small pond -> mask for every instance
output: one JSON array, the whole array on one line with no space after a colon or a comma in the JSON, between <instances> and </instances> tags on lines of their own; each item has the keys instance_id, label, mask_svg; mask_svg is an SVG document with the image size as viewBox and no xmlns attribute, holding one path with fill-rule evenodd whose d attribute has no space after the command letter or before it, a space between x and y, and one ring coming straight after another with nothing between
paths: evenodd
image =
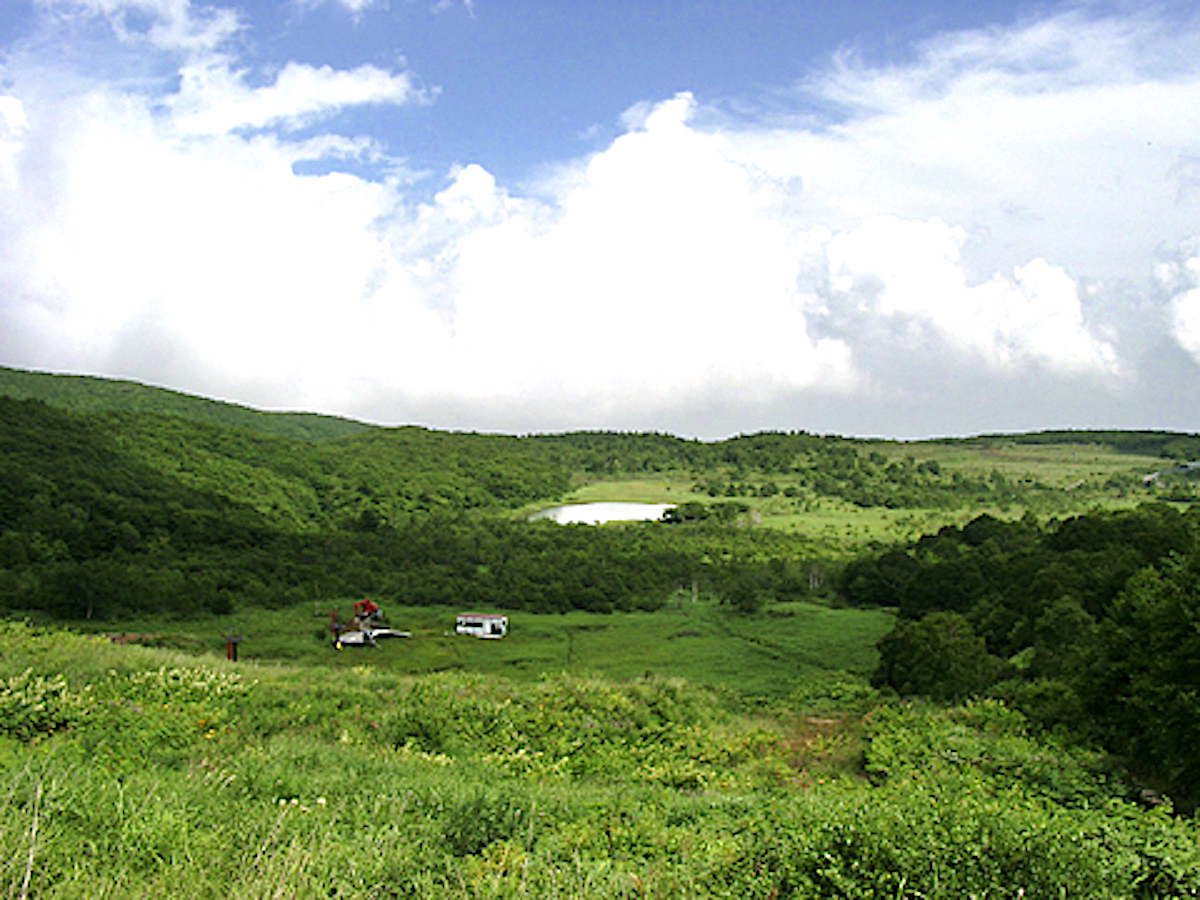
<instances>
[{"instance_id":1,"label":"small pond","mask_svg":"<svg viewBox=\"0 0 1200 900\"><path fill-rule=\"evenodd\" d=\"M660 519L666 509L672 508L676 504L628 502L591 502L551 507L534 514L531 519L549 518L560 524L600 524L619 521L643 521Z\"/></svg>"}]
</instances>

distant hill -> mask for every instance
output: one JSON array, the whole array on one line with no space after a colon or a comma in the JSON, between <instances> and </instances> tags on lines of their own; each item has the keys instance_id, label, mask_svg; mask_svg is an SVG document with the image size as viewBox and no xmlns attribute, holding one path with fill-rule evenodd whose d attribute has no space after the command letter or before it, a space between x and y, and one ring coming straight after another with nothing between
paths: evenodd
<instances>
[{"instance_id":1,"label":"distant hill","mask_svg":"<svg viewBox=\"0 0 1200 900\"><path fill-rule=\"evenodd\" d=\"M41 400L0 398L0 610L37 610L62 618L88 618L155 609L184 613L229 611L231 603L278 604L318 596L347 596L378 591L392 579L406 578L404 596L460 596L456 581L505 560L505 571L513 570L508 533L521 537L505 518L514 507L559 496L569 487L569 472L529 442L515 437L446 434L417 428L379 429L334 440L301 440L142 411L112 410L85 413L55 408ZM631 577L610 578L605 569L581 586L561 580L548 602L564 608L598 584L637 584ZM583 564L573 559L541 569L582 571ZM516 587L504 596L534 597L534 589ZM487 512L493 515L492 530L478 523Z\"/></svg>"},{"instance_id":2,"label":"distant hill","mask_svg":"<svg viewBox=\"0 0 1200 900\"><path fill-rule=\"evenodd\" d=\"M319 441L372 431L374 426L348 419L311 413L267 412L232 403L218 401L130 381L90 376L52 374L0 367L0 396L16 399L35 399L57 408L79 413L125 411L170 415L209 424L255 431L266 434L308 441Z\"/></svg>"},{"instance_id":3,"label":"distant hill","mask_svg":"<svg viewBox=\"0 0 1200 900\"><path fill-rule=\"evenodd\" d=\"M175 416L193 421L307 441L319 441L391 430L346 418L306 412L273 412L125 380L91 376L43 373L0 366L0 397L40 400L48 405L78 413L121 411ZM586 431L563 434L533 435L535 441L557 451L558 460L596 474L614 475L620 470L651 471L679 467L706 468L719 463L740 463L768 471L779 462L779 454L837 446L867 446L891 441L859 440L830 436L823 438L801 433L762 432L711 442L682 439L668 434ZM962 438L933 438L908 444L917 449L923 444L956 444L994 446L1006 444L1048 445L1097 444L1120 452L1172 459L1200 459L1200 434L1157 430L1078 430L986 434Z\"/></svg>"},{"instance_id":4,"label":"distant hill","mask_svg":"<svg viewBox=\"0 0 1200 900\"><path fill-rule=\"evenodd\" d=\"M11 493L12 509L0 502L0 532L34 511L36 497L45 495L40 511L71 503L85 511L98 502L116 498L157 508L175 501L184 507L253 510L252 520L269 529L310 532L356 525L365 513L367 521L396 522L411 513L474 509L507 510L535 500L559 496L569 485L569 470L534 444L516 437L442 433L414 427L378 429L333 440L306 440L143 411L111 410L86 413L56 407L35 398L21 401L0 398L0 499Z\"/></svg>"},{"instance_id":5,"label":"distant hill","mask_svg":"<svg viewBox=\"0 0 1200 900\"><path fill-rule=\"evenodd\" d=\"M1200 459L1200 434L1153 430L1128 431L1124 430L1049 430L1029 433L985 435L963 439L964 443L981 443L986 445L1009 443L1032 445L1050 445L1093 444L1110 447L1117 452L1160 457L1167 459Z\"/></svg>"}]
</instances>

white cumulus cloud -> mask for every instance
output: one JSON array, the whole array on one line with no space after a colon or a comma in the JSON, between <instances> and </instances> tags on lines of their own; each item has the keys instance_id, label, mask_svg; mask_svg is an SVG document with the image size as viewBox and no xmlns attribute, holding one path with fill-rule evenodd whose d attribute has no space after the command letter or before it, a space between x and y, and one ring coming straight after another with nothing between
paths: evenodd
<instances>
[{"instance_id":1,"label":"white cumulus cloud","mask_svg":"<svg viewBox=\"0 0 1200 900\"><path fill-rule=\"evenodd\" d=\"M1168 310L1173 336L1179 344L1200 365L1200 236L1182 243L1176 258L1159 266L1157 273L1160 282L1171 298Z\"/></svg>"},{"instance_id":2,"label":"white cumulus cloud","mask_svg":"<svg viewBox=\"0 0 1200 900\"><path fill-rule=\"evenodd\" d=\"M868 217L889 215L923 221L936 217L968 231L963 260L979 278L1038 257L1093 277L1142 277L1157 247L1192 235L1200 210L1200 193L1181 190L1197 154L1200 119L1200 29L1195 20L1176 22L1145 15L1094 19L1079 10L1017 27L948 34L921 45L910 62L880 68L848 54L800 87L798 100L833 112L825 119L777 116L773 125L740 129L736 145L745 158L774 175L803 179L806 211L836 228L851 227Z\"/></svg>"},{"instance_id":3,"label":"white cumulus cloud","mask_svg":"<svg viewBox=\"0 0 1200 900\"><path fill-rule=\"evenodd\" d=\"M517 396L541 389L575 392L604 405L679 401L720 383L842 389L850 378L845 345L836 340L816 341L807 333L803 297L796 286L800 261L794 233L768 215L746 169L724 157L720 139L696 133L685 125L691 98L682 96L657 107L641 128L625 134L572 178L560 181L551 207L510 202L498 218L496 210L504 204L481 169L465 169L438 201L451 221L482 223L454 239L454 267L448 278L453 296L455 341L464 377L460 390L505 390ZM480 368L472 360L494 361Z\"/></svg>"},{"instance_id":4,"label":"white cumulus cloud","mask_svg":"<svg viewBox=\"0 0 1200 900\"><path fill-rule=\"evenodd\" d=\"M231 39L243 26L235 13L183 0L41 0L55 15L103 17L121 42L168 71L152 90L78 72L56 80L47 60L12 52L0 76L0 363L125 375L254 403L472 428L657 427L707 435L764 426L908 432L896 419L920 408L922 428L1059 426L1095 422L1118 396L1143 396L1139 359L1130 356L1128 297L1137 298L1141 323L1200 359L1200 282L1195 247L1164 263L1157 255L1195 233L1200 193L1183 189L1200 150L1200 31L1193 22L1169 26L1149 15L1094 19L1076 11L1009 28L945 35L918 48L911 61L882 68L845 56L796 91L794 114L728 119L686 93L631 108L620 136L590 157L562 162L529 191L502 184L480 163L463 159L434 190L415 197L408 179L338 170L337 160L380 161L404 148L320 126L347 107L431 102L407 72L288 63L269 73L249 71ZM295 163L323 159L319 176Z\"/></svg>"},{"instance_id":5,"label":"white cumulus cloud","mask_svg":"<svg viewBox=\"0 0 1200 900\"><path fill-rule=\"evenodd\" d=\"M12 133L24 130L29 125L19 98L8 96L0 96L0 118L3 122L6 131Z\"/></svg>"},{"instance_id":6,"label":"white cumulus cloud","mask_svg":"<svg viewBox=\"0 0 1200 900\"><path fill-rule=\"evenodd\" d=\"M829 240L828 250L831 296L918 329L929 328L939 331L954 348L975 355L990 366L1008 370L1030 360L1063 371L1113 373L1117 370L1115 348L1091 335L1084 324L1077 286L1065 271L1039 258L1015 269L1011 277L997 273L982 283L969 284L959 255L967 234L962 227L951 227L936 218L923 222L880 216Z\"/></svg>"}]
</instances>

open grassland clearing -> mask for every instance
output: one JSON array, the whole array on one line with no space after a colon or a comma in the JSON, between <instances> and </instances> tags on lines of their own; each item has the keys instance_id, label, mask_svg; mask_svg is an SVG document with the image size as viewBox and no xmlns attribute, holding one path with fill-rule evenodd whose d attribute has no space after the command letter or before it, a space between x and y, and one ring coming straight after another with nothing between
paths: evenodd
<instances>
[{"instance_id":1,"label":"open grassland clearing","mask_svg":"<svg viewBox=\"0 0 1200 900\"><path fill-rule=\"evenodd\" d=\"M1050 487L1064 489L1077 485L1093 490L1105 490L1110 479L1136 478L1139 484L1141 477L1164 467L1169 462L1158 456L1126 453L1098 444L1027 444L994 439L989 441L951 442L929 441L910 444L883 441L879 446L880 451L891 458L913 455L965 473L988 475L994 469L1013 482L1039 482Z\"/></svg>"},{"instance_id":2,"label":"open grassland clearing","mask_svg":"<svg viewBox=\"0 0 1200 900\"><path fill-rule=\"evenodd\" d=\"M1024 507L961 508L899 509L859 506L836 497L765 497L746 496L736 500L747 509L737 514L734 521L739 527L772 529L811 540L814 547L838 556L882 544L910 540L948 525L960 526L984 512L1006 518L1019 518L1025 511ZM687 493L677 494L679 482L653 479L638 481L600 482L569 495L562 503L578 503L607 501L661 503L697 502L722 503L722 498L699 497L687 486ZM1134 505L1132 501L1115 500L1108 506L1118 508Z\"/></svg>"},{"instance_id":3,"label":"open grassland clearing","mask_svg":"<svg viewBox=\"0 0 1200 900\"><path fill-rule=\"evenodd\" d=\"M385 613L392 628L413 633L411 638L380 641L376 648L334 650L327 630L330 607L349 613L350 599L328 605L308 604L281 610L249 610L229 615L187 619L153 616L92 625L102 633L116 631L142 636L134 641L215 653L224 651L224 634L240 635L239 656L248 661L299 663L342 671L366 664L382 672L405 674L456 671L501 675L520 681L533 681L547 673L596 674L621 680L651 674L686 678L694 683L747 696L779 698L788 694L813 673L843 672L863 680L877 665L876 642L891 629L895 616L887 610L839 609L802 602L770 604L761 615L741 616L705 597L693 604L689 593L680 592L663 611L599 614L577 611L554 615L511 610L509 636L497 642L453 634L456 613L470 608L386 606Z\"/></svg>"},{"instance_id":4,"label":"open grassland clearing","mask_svg":"<svg viewBox=\"0 0 1200 900\"><path fill-rule=\"evenodd\" d=\"M1023 508L978 508L891 509L884 507L861 507L837 498L822 498L809 501L803 509L791 509L767 502L763 504L759 524L810 539L818 546L834 554L854 553L885 544L909 541L948 525L960 526L985 512L1003 518L1019 518L1024 512Z\"/></svg>"},{"instance_id":5,"label":"open grassland clearing","mask_svg":"<svg viewBox=\"0 0 1200 900\"><path fill-rule=\"evenodd\" d=\"M572 490L561 499L562 504L611 501L626 502L667 503L683 502L690 499L694 480L683 473L670 473L652 477L594 480Z\"/></svg>"}]
</instances>

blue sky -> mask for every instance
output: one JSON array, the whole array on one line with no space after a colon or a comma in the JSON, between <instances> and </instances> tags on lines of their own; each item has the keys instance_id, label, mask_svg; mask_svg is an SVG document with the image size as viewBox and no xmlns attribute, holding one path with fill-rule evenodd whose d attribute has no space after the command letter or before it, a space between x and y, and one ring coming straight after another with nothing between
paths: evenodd
<instances>
[{"instance_id":1,"label":"blue sky","mask_svg":"<svg viewBox=\"0 0 1200 900\"><path fill-rule=\"evenodd\" d=\"M656 429L711 438L764 427L910 436L1056 427L1200 427L1200 21L1193 5L956 3L616 2L602 4L412 0L9 0L0 6L0 364L125 377L265 407L312 409L384 422L519 432L588 428Z\"/></svg>"},{"instance_id":2,"label":"blue sky","mask_svg":"<svg viewBox=\"0 0 1200 900\"><path fill-rule=\"evenodd\" d=\"M506 182L519 181L540 165L599 149L619 133L620 115L635 104L687 91L727 109L769 106L839 49L852 48L876 58L904 57L912 41L942 30L1018 20L1023 6L1013 3L888 2L844 5L792 2L564 2L514 2L453 5L431 13L429 5L401 0L350 15L336 1L305 10L277 2L242 8L261 26L260 59L266 63L292 59L350 67L367 62L387 67L401 57L424 82L439 89L438 101L415 115L382 115L369 125L384 131L416 166L442 171L451 163L478 162Z\"/></svg>"}]
</instances>

